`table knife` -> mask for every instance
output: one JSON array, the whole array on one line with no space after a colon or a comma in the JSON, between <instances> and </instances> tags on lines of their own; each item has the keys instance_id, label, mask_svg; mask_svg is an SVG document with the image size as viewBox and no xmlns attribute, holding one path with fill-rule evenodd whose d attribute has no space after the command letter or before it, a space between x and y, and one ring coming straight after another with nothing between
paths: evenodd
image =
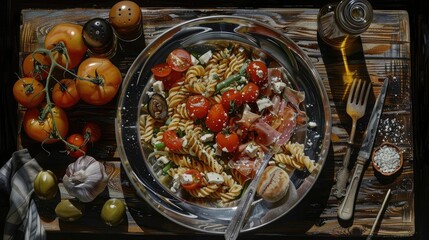
<instances>
[{"instance_id":1,"label":"table knife","mask_svg":"<svg viewBox=\"0 0 429 240\"><path fill-rule=\"evenodd\" d=\"M365 136L358 155L355 168L354 173L351 179L345 196L338 210L338 218L342 220L346 221L350 220L353 216L354 212L354 208L355 202L359 188L361 179L364 171L364 167L366 163L370 158L373 146L377 131L377 129L382 111L387 90L388 84L388 79L385 79L382 85L381 90L374 106L367 128L365 132Z\"/></svg>"}]
</instances>

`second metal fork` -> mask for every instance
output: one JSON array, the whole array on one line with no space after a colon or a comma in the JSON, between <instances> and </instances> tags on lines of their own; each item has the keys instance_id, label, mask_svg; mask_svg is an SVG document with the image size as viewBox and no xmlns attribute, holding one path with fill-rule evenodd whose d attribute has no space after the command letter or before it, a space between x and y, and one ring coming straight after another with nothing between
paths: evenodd
<instances>
[{"instance_id":1,"label":"second metal fork","mask_svg":"<svg viewBox=\"0 0 429 240\"><path fill-rule=\"evenodd\" d=\"M348 98L346 109L347 114L352 118L352 126L350 134L347 148L346 153L343 160L343 165L338 171L336 177L336 184L334 188L333 194L338 198L345 197L347 183L350 173L349 168L349 164L351 153L351 148L354 142L354 138L356 129L357 121L364 116L371 86L370 82L361 80L354 79L352 84Z\"/></svg>"}]
</instances>

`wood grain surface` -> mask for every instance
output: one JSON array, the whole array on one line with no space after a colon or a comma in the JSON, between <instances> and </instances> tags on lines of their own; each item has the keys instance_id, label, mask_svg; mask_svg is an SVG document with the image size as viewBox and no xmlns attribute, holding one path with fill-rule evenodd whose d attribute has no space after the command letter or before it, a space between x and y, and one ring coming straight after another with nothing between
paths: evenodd
<instances>
[{"instance_id":1,"label":"wood grain surface","mask_svg":"<svg viewBox=\"0 0 429 240\"><path fill-rule=\"evenodd\" d=\"M236 15L248 17L262 21L281 31L297 43L310 58L320 73L330 100L333 126L330 151L324 168L314 188L293 211L276 221L251 232L257 235L275 234L287 236L331 236L342 237L368 235L386 192L389 188L393 191L377 234L383 236L411 237L415 234L414 206L413 147L411 110L410 39L408 14L404 11L376 10L373 23L348 49L341 51L325 44L318 39L317 30L317 9L190 9L174 8L168 9L142 8L144 27L144 36L133 43L119 42L117 54L112 60L121 69L123 76L139 52L165 30L175 25L194 18L213 15ZM110 104L97 108L81 103L67 112L76 130L85 122L91 120L99 122L103 129L103 140L91 147L91 154L99 160L104 161L110 175L110 181L107 189L93 202L88 204L85 216L77 222L69 223L58 220L53 212L55 201L38 201L39 209L45 228L50 232L85 232L102 233L106 231L117 233L141 233L145 235L192 235L197 234L164 218L138 197L121 168L116 148L114 120L116 112L115 101ZM400 174L391 179L381 178L375 174L371 166L366 168L357 200L354 220L345 224L337 220L337 211L340 201L331 194L331 189L335 181L335 172L341 167L351 125L351 119L346 115L345 106L351 81L355 77L365 78L372 81L373 87L367 114L358 124L355 142L360 144L374 102L382 82L386 78L390 79L388 94L379 127L375 147L386 141L396 144L404 153L404 165ZM49 29L55 24L66 21L83 24L92 17L100 17L107 18L109 9L67 9L59 10L37 9L27 9L22 12L21 45L21 57L42 46L44 37ZM116 197L124 200L127 205L127 221L115 228L109 228L100 221L99 214L102 205L108 197ZM51 155L41 164L46 168L52 169L60 179L63 175L66 167L72 161L59 150L63 147L59 144L46 146ZM27 138L21 131L18 146L28 148L35 154L41 152L40 145ZM60 183L61 198L70 198ZM21 108L18 114L22 115L25 109ZM351 158L353 164L356 153Z\"/></svg>"}]
</instances>

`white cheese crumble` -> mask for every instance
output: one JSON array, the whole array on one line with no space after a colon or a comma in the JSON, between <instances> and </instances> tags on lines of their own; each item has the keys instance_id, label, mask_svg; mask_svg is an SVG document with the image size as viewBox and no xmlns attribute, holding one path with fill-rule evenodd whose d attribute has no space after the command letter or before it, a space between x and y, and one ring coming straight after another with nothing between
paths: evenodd
<instances>
[{"instance_id":1,"label":"white cheese crumble","mask_svg":"<svg viewBox=\"0 0 429 240\"><path fill-rule=\"evenodd\" d=\"M257 71L256 69L256 74L259 78L263 78L264 76L264 71L263 71L259 69Z\"/></svg>"},{"instance_id":2,"label":"white cheese crumble","mask_svg":"<svg viewBox=\"0 0 429 240\"><path fill-rule=\"evenodd\" d=\"M168 163L169 163L170 160L165 156L162 156L157 159L157 163L160 165L164 165Z\"/></svg>"},{"instance_id":3,"label":"white cheese crumble","mask_svg":"<svg viewBox=\"0 0 429 240\"><path fill-rule=\"evenodd\" d=\"M213 146L216 151L215 152L216 157L217 156L221 156L222 154L222 149L219 148L217 144L214 144Z\"/></svg>"},{"instance_id":4,"label":"white cheese crumble","mask_svg":"<svg viewBox=\"0 0 429 240\"><path fill-rule=\"evenodd\" d=\"M180 174L179 179L180 183L185 185L188 184L192 183L193 181L193 176L190 174L183 173L185 174Z\"/></svg>"},{"instance_id":5,"label":"white cheese crumble","mask_svg":"<svg viewBox=\"0 0 429 240\"><path fill-rule=\"evenodd\" d=\"M214 138L214 134L210 133L207 133L203 135L200 137L200 140L203 142L208 142L213 140Z\"/></svg>"},{"instance_id":6,"label":"white cheese crumble","mask_svg":"<svg viewBox=\"0 0 429 240\"><path fill-rule=\"evenodd\" d=\"M249 157L253 158L257 157L259 148L259 146L252 143L251 143L247 145L244 151Z\"/></svg>"},{"instance_id":7,"label":"white cheese crumble","mask_svg":"<svg viewBox=\"0 0 429 240\"><path fill-rule=\"evenodd\" d=\"M217 173L213 172L209 172L206 174L208 183L221 184L225 181L224 180L223 176Z\"/></svg>"},{"instance_id":8,"label":"white cheese crumble","mask_svg":"<svg viewBox=\"0 0 429 240\"><path fill-rule=\"evenodd\" d=\"M193 65L195 65L199 64L199 62L197 58L195 58L191 53L191 61Z\"/></svg>"},{"instance_id":9,"label":"white cheese crumble","mask_svg":"<svg viewBox=\"0 0 429 240\"><path fill-rule=\"evenodd\" d=\"M261 111L266 108L268 108L272 106L273 106L273 104L270 99L266 98L262 98L262 99L257 100L257 104L259 111Z\"/></svg>"},{"instance_id":10,"label":"white cheese crumble","mask_svg":"<svg viewBox=\"0 0 429 240\"><path fill-rule=\"evenodd\" d=\"M272 85L272 90L273 88L274 93L279 94L281 94L286 87L286 83L285 83L281 81L277 82L274 82L270 85Z\"/></svg>"},{"instance_id":11,"label":"white cheese crumble","mask_svg":"<svg viewBox=\"0 0 429 240\"><path fill-rule=\"evenodd\" d=\"M153 88L155 92L160 94L162 95L164 90L164 86L162 81L157 81L153 84Z\"/></svg>"},{"instance_id":12,"label":"white cheese crumble","mask_svg":"<svg viewBox=\"0 0 429 240\"><path fill-rule=\"evenodd\" d=\"M212 53L210 49L209 51L205 53L201 56L200 56L198 60L202 63L200 64L204 64L208 63L208 62L212 56Z\"/></svg>"}]
</instances>

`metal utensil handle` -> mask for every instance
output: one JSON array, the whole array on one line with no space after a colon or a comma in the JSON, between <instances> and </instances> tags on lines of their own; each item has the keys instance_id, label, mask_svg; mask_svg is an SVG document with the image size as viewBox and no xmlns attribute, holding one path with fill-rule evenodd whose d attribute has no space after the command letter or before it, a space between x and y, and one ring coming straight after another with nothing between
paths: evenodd
<instances>
[{"instance_id":1,"label":"metal utensil handle","mask_svg":"<svg viewBox=\"0 0 429 240\"><path fill-rule=\"evenodd\" d=\"M382 204L375 220L372 227L370 232L366 239L367 240L371 240L375 230L381 220L381 216L384 211L386 207L386 204L389 198L391 193L391 189L388 189L387 193L386 194Z\"/></svg>"},{"instance_id":2,"label":"metal utensil handle","mask_svg":"<svg viewBox=\"0 0 429 240\"><path fill-rule=\"evenodd\" d=\"M249 185L247 189L241 198L240 202L232 218L230 223L227 228L225 234L225 240L235 240L238 236L241 230L247 214L252 202L255 195L258 182L261 176L263 171L267 165L268 162L272 155L273 154L266 154L261 165L258 170L256 175Z\"/></svg>"},{"instance_id":3,"label":"metal utensil handle","mask_svg":"<svg viewBox=\"0 0 429 240\"><path fill-rule=\"evenodd\" d=\"M351 152L351 146L349 143L347 147L346 153L343 159L343 165L338 171L336 177L336 183L334 187L334 195L338 198L344 197L345 195L346 187L350 172L348 168L350 160Z\"/></svg>"},{"instance_id":4,"label":"metal utensil handle","mask_svg":"<svg viewBox=\"0 0 429 240\"><path fill-rule=\"evenodd\" d=\"M347 221L351 219L353 215L354 211L354 205L357 195L361 179L363 174L364 164L364 159L359 159L359 157L356 165L355 170L350 183L347 189L347 191L345 197L338 210L338 217L343 220Z\"/></svg>"}]
</instances>

